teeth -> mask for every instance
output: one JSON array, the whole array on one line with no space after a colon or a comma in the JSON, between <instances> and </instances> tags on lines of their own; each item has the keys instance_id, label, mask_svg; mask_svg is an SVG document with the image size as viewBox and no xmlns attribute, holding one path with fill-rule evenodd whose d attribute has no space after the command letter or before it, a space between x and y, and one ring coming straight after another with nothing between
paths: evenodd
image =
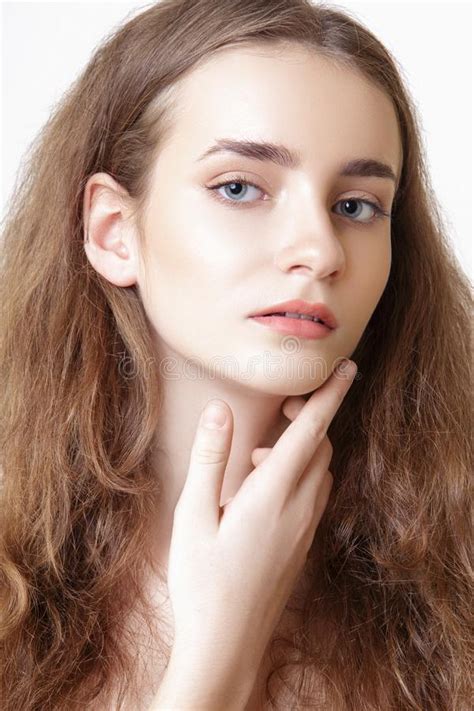
<instances>
[{"instance_id":1,"label":"teeth","mask_svg":"<svg viewBox=\"0 0 474 711\"><path fill-rule=\"evenodd\" d=\"M301 314L289 312L285 312L285 317L298 318L304 320L311 320L315 322L322 323L324 323L319 318Z\"/></svg>"},{"instance_id":2,"label":"teeth","mask_svg":"<svg viewBox=\"0 0 474 711\"><path fill-rule=\"evenodd\" d=\"M313 317L309 315L304 315L297 313L289 312L285 312L277 315L283 315L286 317L294 318L298 318L304 320L311 320L318 323L324 323L322 320L316 317Z\"/></svg>"}]
</instances>

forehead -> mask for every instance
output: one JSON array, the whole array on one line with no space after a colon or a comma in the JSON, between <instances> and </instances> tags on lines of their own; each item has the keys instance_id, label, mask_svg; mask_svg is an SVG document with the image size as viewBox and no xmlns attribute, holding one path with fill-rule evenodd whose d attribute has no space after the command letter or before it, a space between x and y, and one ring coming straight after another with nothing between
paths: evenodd
<instances>
[{"instance_id":1,"label":"forehead","mask_svg":"<svg viewBox=\"0 0 474 711\"><path fill-rule=\"evenodd\" d=\"M355 69L341 66L303 47L272 48L255 46L223 49L205 60L182 79L178 85L176 123L172 142L175 149L181 146L190 159L195 158L220 136L258 140L266 140L289 145L300 152L309 163L342 160L359 155L365 155L388 162L399 172L401 164L401 145L397 118L391 100L378 88Z\"/></svg>"}]
</instances>

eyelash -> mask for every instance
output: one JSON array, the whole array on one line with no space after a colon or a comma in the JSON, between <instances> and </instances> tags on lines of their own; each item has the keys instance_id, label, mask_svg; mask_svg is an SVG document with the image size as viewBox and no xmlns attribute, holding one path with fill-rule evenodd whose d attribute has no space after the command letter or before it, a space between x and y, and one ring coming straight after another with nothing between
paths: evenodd
<instances>
[{"instance_id":1,"label":"eyelash","mask_svg":"<svg viewBox=\"0 0 474 711\"><path fill-rule=\"evenodd\" d=\"M226 181L219 184L206 187L210 190L213 197L223 203L239 209L244 208L252 203L242 203L225 198L218 194L217 190L222 187L229 185L233 183L237 183L253 187L263 192L265 192L260 186L245 179L243 176L236 175ZM367 221L361 220L351 220L350 216L347 216L350 221L362 224L370 224L384 217L391 217L391 213L385 211L374 202L369 200L355 197L349 197L337 202L354 201L362 202L368 205L374 209L375 213L374 217ZM339 216L345 217L343 214Z\"/></svg>"}]
</instances>

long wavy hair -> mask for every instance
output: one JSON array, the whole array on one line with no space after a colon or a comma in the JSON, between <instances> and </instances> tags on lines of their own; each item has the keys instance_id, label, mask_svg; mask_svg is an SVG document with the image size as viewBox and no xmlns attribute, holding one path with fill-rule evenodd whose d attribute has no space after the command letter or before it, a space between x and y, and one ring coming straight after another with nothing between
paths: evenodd
<instances>
[{"instance_id":1,"label":"long wavy hair","mask_svg":"<svg viewBox=\"0 0 474 711\"><path fill-rule=\"evenodd\" d=\"M470 344L471 284L453 253L444 216L431 187L422 144L419 118L396 61L379 40L344 9L302 0L162 0L129 19L104 40L33 142L9 203L2 231L0 370L1 537L1 686L3 710L84 709L119 683L118 709L133 678L134 650L122 642L124 616L135 608L149 625L154 614L141 584L148 563L145 543L159 483L151 455L161 403L159 378L149 366L155 356L149 324L136 286L116 287L91 268L84 251L83 192L89 176L102 170L115 178L136 201L139 226L147 202L152 168L165 138L173 128L179 80L218 50L239 45L297 43L342 66L359 71L392 100L402 136L403 168L393 207L391 272L386 287L353 355L360 373L327 431L335 452L330 466L334 487L305 566L311 586L303 602L303 627L290 638L278 635L270 646L272 666L265 685L266 697L277 707L271 684L275 678L288 694L285 708L312 703L312 708L336 708L345 711L467 711L472 690L472 529L470 523Z\"/></svg>"}]
</instances>

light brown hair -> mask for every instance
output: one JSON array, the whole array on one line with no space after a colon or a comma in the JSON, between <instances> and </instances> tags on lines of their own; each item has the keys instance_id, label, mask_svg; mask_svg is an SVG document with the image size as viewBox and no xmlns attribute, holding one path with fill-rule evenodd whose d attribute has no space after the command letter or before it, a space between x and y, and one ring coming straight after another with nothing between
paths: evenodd
<instances>
[{"instance_id":1,"label":"light brown hair","mask_svg":"<svg viewBox=\"0 0 474 711\"><path fill-rule=\"evenodd\" d=\"M395 60L377 38L345 10L304 0L163 0L132 18L105 40L57 106L35 142L5 218L2 235L0 365L0 463L3 473L1 516L1 707L6 711L84 708L119 679L125 692L134 664L130 650L121 643L121 621L132 606L151 616L140 584L147 559L143 549L157 481L149 458L161 402L157 374L148 367L155 355L146 316L136 287L116 287L91 268L84 252L82 202L85 183L94 172L107 171L136 200L138 220L144 214L153 163L173 125L173 98L180 78L221 48L252 43L269 46L289 42L302 45L339 64L358 70L392 100L402 136L403 167L392 215L392 266L387 286L353 355L362 377L354 383L327 433L333 445L333 490L306 565L312 585L304 604L304 626L294 639L275 640L267 692L272 698L272 678L280 676L292 688L296 704L310 703L312 681L316 678L324 693L321 709L336 707L349 711L465 711L472 690L469 680L472 657L472 589L470 505L470 285L452 251L441 210L430 185L415 106L404 86Z\"/></svg>"}]
</instances>

